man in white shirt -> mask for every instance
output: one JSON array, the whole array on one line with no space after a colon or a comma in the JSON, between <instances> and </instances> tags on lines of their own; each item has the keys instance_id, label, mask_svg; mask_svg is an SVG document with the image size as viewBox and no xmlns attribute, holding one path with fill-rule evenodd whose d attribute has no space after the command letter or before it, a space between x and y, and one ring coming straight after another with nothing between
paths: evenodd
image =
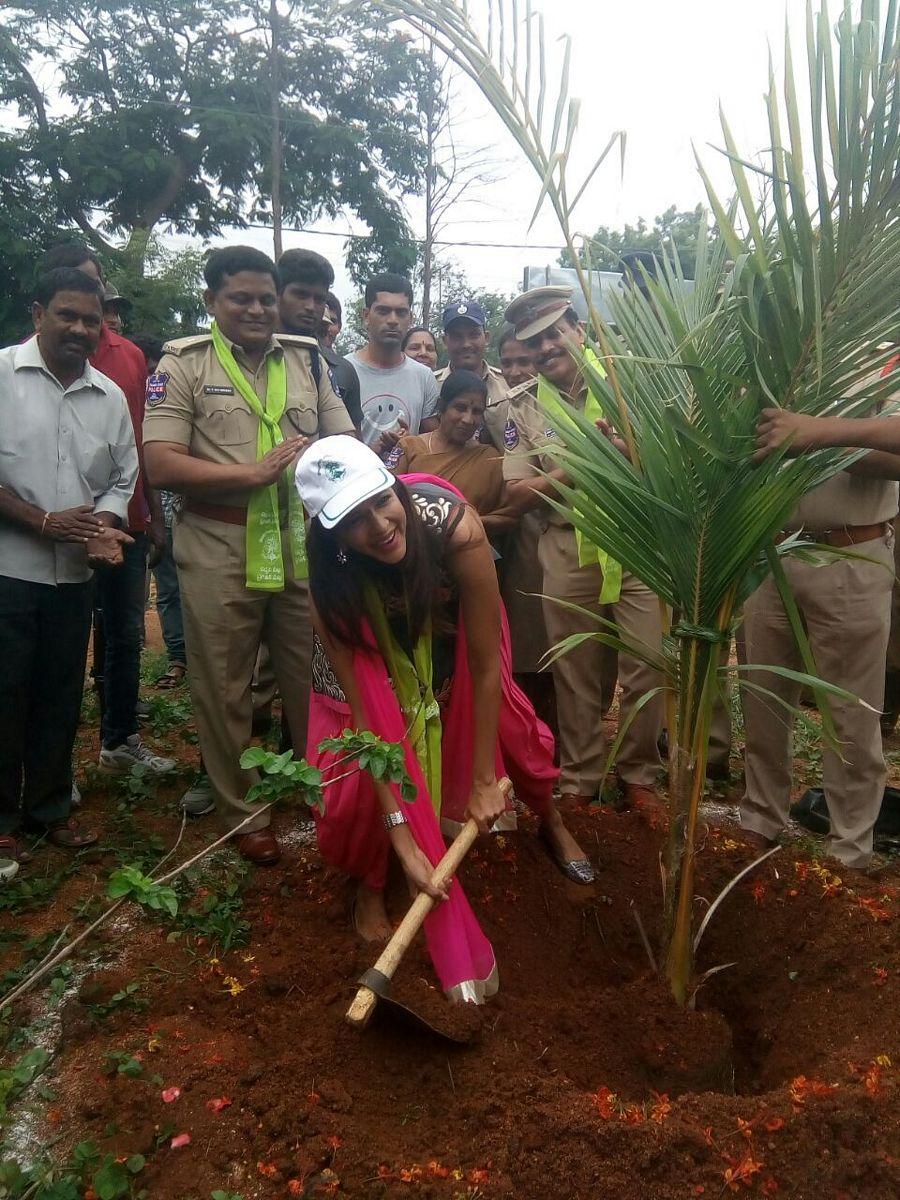
<instances>
[{"instance_id":1,"label":"man in white shirt","mask_svg":"<svg viewBox=\"0 0 900 1200\"><path fill-rule=\"evenodd\" d=\"M407 357L402 350L402 341L412 322L412 288L407 280L396 274L381 274L366 285L363 317L369 340L359 351L346 355L359 377L362 414L361 439L383 456L392 449L401 436L429 431L437 427L438 388L433 374L427 367Z\"/></svg>"},{"instance_id":2,"label":"man in white shirt","mask_svg":"<svg viewBox=\"0 0 900 1200\"><path fill-rule=\"evenodd\" d=\"M102 287L79 269L61 268L40 278L32 311L37 337L0 351L0 662L0 712L0 855L19 861L26 858L15 835L19 829L44 834L52 844L76 850L97 840L96 834L79 826L70 814L72 787L71 757L79 716L91 615L92 567L111 569L121 565L123 547L132 541L120 528L137 481L138 459L130 415L121 389L86 361L96 348L102 326Z\"/></svg>"}]
</instances>

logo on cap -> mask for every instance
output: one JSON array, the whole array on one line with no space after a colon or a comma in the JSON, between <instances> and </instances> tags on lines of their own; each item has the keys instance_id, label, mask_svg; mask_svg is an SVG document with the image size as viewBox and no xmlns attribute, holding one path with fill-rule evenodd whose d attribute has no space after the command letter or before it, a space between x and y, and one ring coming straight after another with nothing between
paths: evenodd
<instances>
[{"instance_id":1,"label":"logo on cap","mask_svg":"<svg viewBox=\"0 0 900 1200\"><path fill-rule=\"evenodd\" d=\"M460 315L465 315L468 311L468 306L465 304L459 304L456 311Z\"/></svg>"},{"instance_id":2,"label":"logo on cap","mask_svg":"<svg viewBox=\"0 0 900 1200\"><path fill-rule=\"evenodd\" d=\"M337 482L343 479L346 475L346 467L342 464L332 459L321 458L316 465L318 475L324 475L333 482Z\"/></svg>"}]
</instances>

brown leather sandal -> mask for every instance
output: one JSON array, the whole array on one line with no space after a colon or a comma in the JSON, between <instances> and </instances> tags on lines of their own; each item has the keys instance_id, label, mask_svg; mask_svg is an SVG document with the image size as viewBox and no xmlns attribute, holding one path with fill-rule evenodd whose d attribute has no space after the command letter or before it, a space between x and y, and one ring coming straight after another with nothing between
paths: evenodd
<instances>
[{"instance_id":1,"label":"brown leather sandal","mask_svg":"<svg viewBox=\"0 0 900 1200\"><path fill-rule=\"evenodd\" d=\"M6 858L18 863L25 863L31 860L31 855L24 849L19 841L12 835L0 835L0 858Z\"/></svg>"},{"instance_id":2,"label":"brown leather sandal","mask_svg":"<svg viewBox=\"0 0 900 1200\"><path fill-rule=\"evenodd\" d=\"M186 665L182 663L176 662L170 664L166 672L156 680L154 685L157 689L164 690L170 690L179 686L184 682L187 671Z\"/></svg>"},{"instance_id":3,"label":"brown leather sandal","mask_svg":"<svg viewBox=\"0 0 900 1200\"><path fill-rule=\"evenodd\" d=\"M99 836L95 831L86 829L78 823L75 817L71 817L54 823L46 828L46 840L51 844L60 848L73 849L77 850L94 844L99 840Z\"/></svg>"}]
</instances>

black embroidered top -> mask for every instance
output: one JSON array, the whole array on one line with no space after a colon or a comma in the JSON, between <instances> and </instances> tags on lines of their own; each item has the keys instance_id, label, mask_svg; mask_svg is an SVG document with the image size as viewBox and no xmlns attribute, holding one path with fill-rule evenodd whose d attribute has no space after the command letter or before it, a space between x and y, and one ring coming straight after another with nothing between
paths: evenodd
<instances>
[{"instance_id":1,"label":"black embroidered top","mask_svg":"<svg viewBox=\"0 0 900 1200\"><path fill-rule=\"evenodd\" d=\"M440 620L432 635L433 693L442 707L449 697L454 667L458 613L458 594L455 584L447 572L441 571ZM424 524L438 535L441 560L448 541L464 515L465 505L453 492L434 484L418 482L408 488L416 512ZM372 573L384 602L388 622L396 641L410 658L413 650L410 638L405 598L396 568L376 566ZM317 693L346 704L346 700L318 636L314 640L311 667L312 688Z\"/></svg>"}]
</instances>

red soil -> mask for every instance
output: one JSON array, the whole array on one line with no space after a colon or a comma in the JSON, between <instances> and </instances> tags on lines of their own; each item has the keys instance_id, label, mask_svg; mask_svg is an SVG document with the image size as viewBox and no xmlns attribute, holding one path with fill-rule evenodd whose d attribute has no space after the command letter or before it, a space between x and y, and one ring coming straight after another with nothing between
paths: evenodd
<instances>
[{"instance_id":1,"label":"red soil","mask_svg":"<svg viewBox=\"0 0 900 1200\"><path fill-rule=\"evenodd\" d=\"M378 954L355 939L347 919L349 892L309 847L289 852L280 868L258 872L247 900L251 943L217 961L139 918L135 933L109 944L117 960L113 977L95 976L64 1009L64 1051L58 1060L53 1132L67 1145L88 1136L119 1155L141 1152L149 1161L139 1180L154 1200L206 1200L216 1187L242 1196L499 1197L665 1200L731 1195L887 1200L900 1194L897 1079L898 1029L898 888L868 881L826 889L829 879L785 850L734 890L715 917L700 951L698 969L735 962L702 985L694 1012L678 1012L649 969L631 907L636 905L655 945L660 905L657 835L635 815L600 811L575 817L576 830L602 872L595 893L567 884L540 849L528 816L520 832L479 845L463 868L464 885L495 946L501 973L501 993L478 1013L480 1030L472 1045L457 1047L380 1017L362 1034L343 1023L355 980ZM726 831L710 830L698 892L711 898L749 857ZM82 1004L131 979L141 979L151 1007L139 1016L117 1015L98 1028ZM424 951L417 946L403 968L402 995L440 1020L445 1004L436 991ZM146 1069L140 1080L101 1074L104 1051L112 1048L142 1053ZM170 1150L171 1135L189 1132L190 1145ZM400 887L392 899L396 919L407 901ZM160 1092L178 1086L181 1097L167 1105Z\"/></svg>"}]
</instances>

